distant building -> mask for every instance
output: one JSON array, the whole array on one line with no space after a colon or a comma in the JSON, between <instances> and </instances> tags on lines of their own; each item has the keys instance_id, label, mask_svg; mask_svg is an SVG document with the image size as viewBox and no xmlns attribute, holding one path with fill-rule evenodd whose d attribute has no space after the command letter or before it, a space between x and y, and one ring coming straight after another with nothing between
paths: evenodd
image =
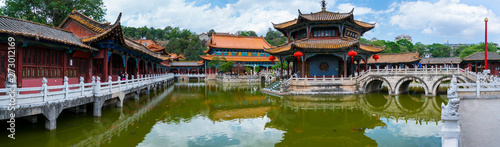
<instances>
[{"instance_id":1,"label":"distant building","mask_svg":"<svg viewBox=\"0 0 500 147\"><path fill-rule=\"evenodd\" d=\"M373 38L369 41L373 42L378 40L378 39L374 37L375 38Z\"/></svg>"},{"instance_id":2,"label":"distant building","mask_svg":"<svg viewBox=\"0 0 500 147\"><path fill-rule=\"evenodd\" d=\"M395 40L395 42L401 39L405 39L411 42L412 42L412 37L409 35L399 35L395 38L394 42Z\"/></svg>"},{"instance_id":3,"label":"distant building","mask_svg":"<svg viewBox=\"0 0 500 147\"><path fill-rule=\"evenodd\" d=\"M210 38L207 33L203 33L199 35L198 36L201 41L209 41L210 39Z\"/></svg>"}]
</instances>

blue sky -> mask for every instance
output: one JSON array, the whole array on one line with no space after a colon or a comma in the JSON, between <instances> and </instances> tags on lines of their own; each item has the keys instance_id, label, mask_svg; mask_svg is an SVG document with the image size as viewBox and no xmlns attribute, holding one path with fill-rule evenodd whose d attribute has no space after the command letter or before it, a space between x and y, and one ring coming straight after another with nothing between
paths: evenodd
<instances>
[{"instance_id":1,"label":"blue sky","mask_svg":"<svg viewBox=\"0 0 500 147\"><path fill-rule=\"evenodd\" d=\"M369 39L374 37L385 40L393 40L397 35L404 34L411 35L414 42L421 42L425 44L443 43L447 40L451 43L476 43L484 41L484 18L488 16L488 33L489 41L500 43L500 15L500 10L494 8L500 5L499 0L392 0L327 0L327 11L338 12L349 12L353 7L355 19L367 22L376 23L376 27L362 37ZM141 27L147 25L148 27L163 28L167 26L174 26L200 33L214 29L218 32L227 32L234 33L239 30L254 30L260 35L265 35L268 28L272 27L271 22L278 23L297 18L299 9L304 13L321 11L320 0L167 0L150 0L146 1L128 0L103 0L107 10L106 20L114 22L119 12L123 12L122 24L126 26Z\"/></svg>"}]
</instances>

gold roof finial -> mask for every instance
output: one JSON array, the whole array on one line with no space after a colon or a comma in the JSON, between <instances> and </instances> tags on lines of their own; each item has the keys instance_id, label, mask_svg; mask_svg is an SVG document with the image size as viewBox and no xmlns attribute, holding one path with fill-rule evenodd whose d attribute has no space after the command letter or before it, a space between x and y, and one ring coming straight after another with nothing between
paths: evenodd
<instances>
[{"instance_id":1,"label":"gold roof finial","mask_svg":"<svg viewBox=\"0 0 500 147\"><path fill-rule=\"evenodd\" d=\"M327 3L326 4L325 0L322 0L321 4L322 6L322 11L326 11L326 7Z\"/></svg>"},{"instance_id":2,"label":"gold roof finial","mask_svg":"<svg viewBox=\"0 0 500 147\"><path fill-rule=\"evenodd\" d=\"M488 18L487 17L483 20L486 22L488 22Z\"/></svg>"},{"instance_id":3,"label":"gold roof finial","mask_svg":"<svg viewBox=\"0 0 500 147\"><path fill-rule=\"evenodd\" d=\"M75 6L73 6L72 14L73 13L75 12Z\"/></svg>"}]
</instances>

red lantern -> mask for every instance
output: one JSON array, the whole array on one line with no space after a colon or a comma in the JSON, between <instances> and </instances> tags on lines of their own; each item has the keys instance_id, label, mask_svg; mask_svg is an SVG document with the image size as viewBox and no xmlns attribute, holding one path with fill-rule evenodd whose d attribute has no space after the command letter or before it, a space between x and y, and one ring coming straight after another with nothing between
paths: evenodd
<instances>
[{"instance_id":1,"label":"red lantern","mask_svg":"<svg viewBox=\"0 0 500 147\"><path fill-rule=\"evenodd\" d=\"M299 51L298 51L294 53L294 56L297 57L298 60L300 60L300 57L303 56L303 53Z\"/></svg>"},{"instance_id":2,"label":"red lantern","mask_svg":"<svg viewBox=\"0 0 500 147\"><path fill-rule=\"evenodd\" d=\"M373 55L373 60L374 58L376 62L379 58L379 55Z\"/></svg>"},{"instance_id":3,"label":"red lantern","mask_svg":"<svg viewBox=\"0 0 500 147\"><path fill-rule=\"evenodd\" d=\"M354 51L350 51L349 50L348 55L351 56L351 61L352 59L351 63L352 61L353 63L353 58L358 54Z\"/></svg>"},{"instance_id":4,"label":"red lantern","mask_svg":"<svg viewBox=\"0 0 500 147\"><path fill-rule=\"evenodd\" d=\"M269 61L270 59L273 63L276 58L274 56L270 56L269 59Z\"/></svg>"}]
</instances>

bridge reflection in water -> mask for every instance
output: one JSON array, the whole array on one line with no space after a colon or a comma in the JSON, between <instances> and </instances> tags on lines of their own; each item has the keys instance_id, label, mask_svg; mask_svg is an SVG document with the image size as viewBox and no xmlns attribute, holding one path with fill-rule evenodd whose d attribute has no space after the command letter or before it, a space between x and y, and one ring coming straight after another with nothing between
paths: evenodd
<instances>
[{"instance_id":1,"label":"bridge reflection in water","mask_svg":"<svg viewBox=\"0 0 500 147\"><path fill-rule=\"evenodd\" d=\"M375 93L370 94L341 96L287 96L277 100L281 102L281 109L275 109L268 112L268 116L271 120L265 127L275 128L288 131L284 134L284 140L276 145L321 146L336 144L343 146L375 146L379 145L388 146L420 146L424 145L439 146L440 144L439 130L440 126L440 115L441 109L439 104L444 101L439 97L416 97L408 95L391 96ZM414 132L419 130L422 132Z\"/></svg>"},{"instance_id":2,"label":"bridge reflection in water","mask_svg":"<svg viewBox=\"0 0 500 147\"><path fill-rule=\"evenodd\" d=\"M224 85L213 83L177 83L165 90L140 101L126 101L124 108L105 108L101 118L93 118L91 114L79 115L72 117L62 115L61 124L72 123L72 126L58 126L57 132L46 132L41 125L36 131L22 130L15 132L20 134L19 138L29 138L33 136L42 136L33 138L29 143L21 141L5 145L15 145L82 146L226 146L230 145L237 146L388 146L439 146L441 140L439 136L440 126L440 104L444 102L443 98L405 95L393 96L377 93L342 96L295 96L277 97L263 94L259 92L261 84L229 85ZM21 128L27 126L17 126ZM22 136L21 134L31 134Z\"/></svg>"}]
</instances>

